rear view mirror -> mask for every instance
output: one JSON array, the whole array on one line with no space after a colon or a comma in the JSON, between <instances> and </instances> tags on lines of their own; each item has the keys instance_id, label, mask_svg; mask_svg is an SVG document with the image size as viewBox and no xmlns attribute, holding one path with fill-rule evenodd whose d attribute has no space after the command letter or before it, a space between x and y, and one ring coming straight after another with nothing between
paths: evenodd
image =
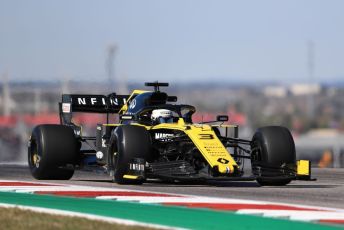
<instances>
[{"instance_id":1,"label":"rear view mirror","mask_svg":"<svg viewBox=\"0 0 344 230\"><path fill-rule=\"evenodd\" d=\"M219 115L216 117L216 121L223 122L225 122L229 120L228 115Z\"/></svg>"},{"instance_id":2,"label":"rear view mirror","mask_svg":"<svg viewBox=\"0 0 344 230\"><path fill-rule=\"evenodd\" d=\"M177 102L177 97L175 96L168 96L167 99L168 102Z\"/></svg>"}]
</instances>

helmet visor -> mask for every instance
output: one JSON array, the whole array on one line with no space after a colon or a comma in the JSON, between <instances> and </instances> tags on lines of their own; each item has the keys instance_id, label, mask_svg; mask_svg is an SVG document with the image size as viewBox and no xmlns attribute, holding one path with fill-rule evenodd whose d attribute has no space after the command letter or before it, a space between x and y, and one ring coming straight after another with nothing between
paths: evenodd
<instances>
[{"instance_id":1,"label":"helmet visor","mask_svg":"<svg viewBox=\"0 0 344 230\"><path fill-rule=\"evenodd\" d=\"M159 123L173 123L173 118L169 117L171 118L167 118L159 117Z\"/></svg>"}]
</instances>

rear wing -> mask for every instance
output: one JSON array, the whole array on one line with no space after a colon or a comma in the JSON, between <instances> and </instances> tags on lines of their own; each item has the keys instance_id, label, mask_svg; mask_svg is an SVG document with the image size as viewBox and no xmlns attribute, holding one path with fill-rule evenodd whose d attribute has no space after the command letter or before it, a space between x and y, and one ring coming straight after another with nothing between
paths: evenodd
<instances>
[{"instance_id":1,"label":"rear wing","mask_svg":"<svg viewBox=\"0 0 344 230\"><path fill-rule=\"evenodd\" d=\"M114 93L107 96L103 95L95 95L73 94L62 94L62 102L59 103L59 107L60 119L61 124L71 124L72 117L72 113L75 112L98 113L103 113L107 114L114 113L118 113L122 107L122 106L126 104L129 95L117 95Z\"/></svg>"}]
</instances>

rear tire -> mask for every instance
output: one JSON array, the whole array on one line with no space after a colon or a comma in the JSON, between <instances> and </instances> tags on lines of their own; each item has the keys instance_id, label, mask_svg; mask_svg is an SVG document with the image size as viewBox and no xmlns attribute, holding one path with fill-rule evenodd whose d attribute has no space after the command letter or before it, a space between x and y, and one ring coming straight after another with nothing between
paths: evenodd
<instances>
[{"instance_id":1,"label":"rear tire","mask_svg":"<svg viewBox=\"0 0 344 230\"><path fill-rule=\"evenodd\" d=\"M143 161L149 160L151 156L151 138L148 132L144 127L131 125L125 125L117 127L113 132L110 143L109 154L114 171L114 175L113 179L116 183L121 184L143 184L143 179L139 180L129 179L124 179L123 176L129 172L129 165L132 159L137 158L145 159Z\"/></svg>"},{"instance_id":2,"label":"rear tire","mask_svg":"<svg viewBox=\"0 0 344 230\"><path fill-rule=\"evenodd\" d=\"M286 174L284 175L281 173L283 168L291 171L295 170L296 164L296 159L295 146L294 141L290 132L287 128L278 126L269 126L258 129L253 137L252 142L252 147L253 151L252 156L252 168L261 167L262 171L262 175L258 175L257 181L260 185L265 186L282 186L287 184L291 182L292 178L292 174ZM274 178L273 173L269 172L268 176L263 174L270 170L276 170L276 179Z\"/></svg>"},{"instance_id":3,"label":"rear tire","mask_svg":"<svg viewBox=\"0 0 344 230\"><path fill-rule=\"evenodd\" d=\"M70 127L59 125L40 125L35 127L31 136L28 149L28 161L31 173L33 177L39 180L68 180L74 175L74 166L77 158L78 144L73 131ZM72 165L71 169L62 168L60 167L65 167L67 164Z\"/></svg>"}]
</instances>

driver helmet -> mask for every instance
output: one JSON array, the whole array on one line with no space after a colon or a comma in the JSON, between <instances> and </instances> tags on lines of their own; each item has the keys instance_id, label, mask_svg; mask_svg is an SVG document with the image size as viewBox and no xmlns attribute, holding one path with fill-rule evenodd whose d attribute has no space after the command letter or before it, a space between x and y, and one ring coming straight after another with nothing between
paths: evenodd
<instances>
[{"instance_id":1,"label":"driver helmet","mask_svg":"<svg viewBox=\"0 0 344 230\"><path fill-rule=\"evenodd\" d=\"M151 117L152 121L156 122L157 123L173 123L173 120L172 111L165 109L156 109L152 111Z\"/></svg>"}]
</instances>

